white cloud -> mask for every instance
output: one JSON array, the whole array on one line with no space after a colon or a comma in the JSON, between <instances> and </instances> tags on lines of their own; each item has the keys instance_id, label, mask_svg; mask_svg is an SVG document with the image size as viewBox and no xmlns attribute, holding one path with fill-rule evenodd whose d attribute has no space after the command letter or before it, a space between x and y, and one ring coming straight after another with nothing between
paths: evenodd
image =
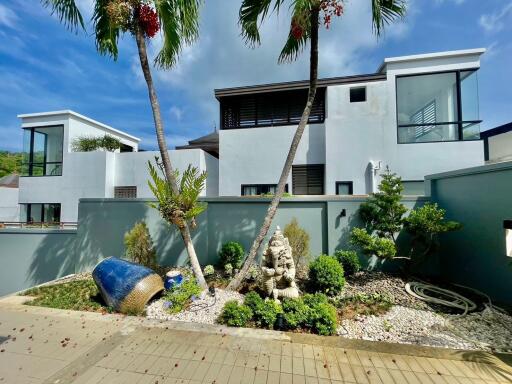
<instances>
[{"instance_id":1,"label":"white cloud","mask_svg":"<svg viewBox=\"0 0 512 384\"><path fill-rule=\"evenodd\" d=\"M512 15L512 2L508 2L503 8L492 13L486 14L481 15L479 19L479 23L482 28L487 32L496 32L504 28L505 24L505 19Z\"/></svg>"},{"instance_id":2,"label":"white cloud","mask_svg":"<svg viewBox=\"0 0 512 384\"><path fill-rule=\"evenodd\" d=\"M172 106L170 109L170 113L177 121L181 121L184 113L183 109L180 108L176 106Z\"/></svg>"},{"instance_id":3,"label":"white cloud","mask_svg":"<svg viewBox=\"0 0 512 384\"><path fill-rule=\"evenodd\" d=\"M458 5L462 4L466 1L464 0L436 0L436 3L440 3L441 4L447 2L452 2Z\"/></svg>"},{"instance_id":4,"label":"white cloud","mask_svg":"<svg viewBox=\"0 0 512 384\"><path fill-rule=\"evenodd\" d=\"M12 9L0 4L0 25L2 25L11 28L15 28L18 18L17 16Z\"/></svg>"}]
</instances>

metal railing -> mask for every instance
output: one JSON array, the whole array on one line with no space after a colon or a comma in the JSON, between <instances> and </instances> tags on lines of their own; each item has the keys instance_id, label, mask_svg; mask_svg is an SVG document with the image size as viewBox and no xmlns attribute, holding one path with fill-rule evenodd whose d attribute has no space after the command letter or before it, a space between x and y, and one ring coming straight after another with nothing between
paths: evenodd
<instances>
[{"instance_id":1,"label":"metal railing","mask_svg":"<svg viewBox=\"0 0 512 384\"><path fill-rule=\"evenodd\" d=\"M6 228L13 229L77 229L77 222L0 222L0 229L8 229Z\"/></svg>"}]
</instances>

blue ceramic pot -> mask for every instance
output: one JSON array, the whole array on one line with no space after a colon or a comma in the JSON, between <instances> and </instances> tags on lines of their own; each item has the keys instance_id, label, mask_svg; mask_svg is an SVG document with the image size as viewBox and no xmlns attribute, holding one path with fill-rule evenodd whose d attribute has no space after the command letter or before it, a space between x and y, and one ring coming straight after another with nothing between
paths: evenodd
<instances>
[{"instance_id":1,"label":"blue ceramic pot","mask_svg":"<svg viewBox=\"0 0 512 384\"><path fill-rule=\"evenodd\" d=\"M181 285L183 281L183 275L178 271L169 271L166 275L165 279L164 284L165 289L168 290L174 287Z\"/></svg>"},{"instance_id":2,"label":"blue ceramic pot","mask_svg":"<svg viewBox=\"0 0 512 384\"><path fill-rule=\"evenodd\" d=\"M114 257L110 257L100 262L94 269L92 273L93 278L101 293L107 305L122 313L139 313L143 311L146 303L155 295L164 289L163 282L159 275L149 268Z\"/></svg>"}]
</instances>

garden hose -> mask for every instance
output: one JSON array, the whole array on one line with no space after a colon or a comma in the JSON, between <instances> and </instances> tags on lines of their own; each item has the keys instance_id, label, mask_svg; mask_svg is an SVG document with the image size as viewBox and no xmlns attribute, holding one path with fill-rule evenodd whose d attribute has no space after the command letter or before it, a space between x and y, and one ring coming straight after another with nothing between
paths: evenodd
<instances>
[{"instance_id":1,"label":"garden hose","mask_svg":"<svg viewBox=\"0 0 512 384\"><path fill-rule=\"evenodd\" d=\"M473 301L457 293L450 290L441 288L434 285L418 282L411 282L406 284L405 289L411 295L423 301L456 309L463 311L463 316L469 312L474 310L478 307Z\"/></svg>"}]
</instances>

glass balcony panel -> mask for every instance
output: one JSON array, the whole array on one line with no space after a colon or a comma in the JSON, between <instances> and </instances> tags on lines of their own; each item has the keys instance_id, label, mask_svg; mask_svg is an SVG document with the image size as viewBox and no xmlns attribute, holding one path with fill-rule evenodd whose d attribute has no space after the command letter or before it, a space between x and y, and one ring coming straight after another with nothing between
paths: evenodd
<instances>
[{"instance_id":1,"label":"glass balcony panel","mask_svg":"<svg viewBox=\"0 0 512 384\"><path fill-rule=\"evenodd\" d=\"M467 123L463 125L463 140L479 140L480 138L480 124L478 123Z\"/></svg>"},{"instance_id":2,"label":"glass balcony panel","mask_svg":"<svg viewBox=\"0 0 512 384\"><path fill-rule=\"evenodd\" d=\"M442 125L430 125L420 126L398 127L398 143L414 143L429 142L450 141L454 141L458 140L458 124L444 124Z\"/></svg>"},{"instance_id":3,"label":"glass balcony panel","mask_svg":"<svg viewBox=\"0 0 512 384\"><path fill-rule=\"evenodd\" d=\"M479 121L479 105L478 86L477 71L465 71L460 74L461 84L461 97L462 117L462 121Z\"/></svg>"}]
</instances>

